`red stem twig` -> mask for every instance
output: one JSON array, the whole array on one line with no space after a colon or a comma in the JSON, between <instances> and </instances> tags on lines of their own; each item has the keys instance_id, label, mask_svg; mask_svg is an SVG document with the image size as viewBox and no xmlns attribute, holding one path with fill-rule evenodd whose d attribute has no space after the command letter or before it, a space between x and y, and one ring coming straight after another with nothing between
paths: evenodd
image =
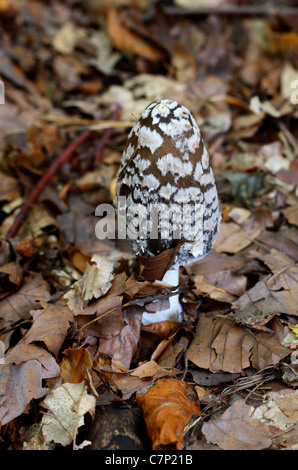
<instances>
[{"instance_id":1,"label":"red stem twig","mask_svg":"<svg viewBox=\"0 0 298 470\"><path fill-rule=\"evenodd\" d=\"M69 161L73 154L95 131L90 130L86 130L57 158L40 180L32 191L27 200L22 207L20 211L16 217L11 227L7 233L6 238L11 239L15 237L27 216L32 206L37 200L44 189L49 183L55 175L60 168L68 161Z\"/></svg>"},{"instance_id":2,"label":"red stem twig","mask_svg":"<svg viewBox=\"0 0 298 470\"><path fill-rule=\"evenodd\" d=\"M226 6L210 7L205 7L183 8L174 6L162 7L163 12L169 15L178 16L189 16L212 15L243 16L257 16L261 17L280 16L297 16L298 9L295 7L280 6L278 7L262 5L245 5L241 6L233 5L224 5Z\"/></svg>"},{"instance_id":3,"label":"red stem twig","mask_svg":"<svg viewBox=\"0 0 298 470\"><path fill-rule=\"evenodd\" d=\"M95 154L95 159L96 163L100 162L102 158L104 149L107 144L111 138L115 131L114 129L110 128L105 131L105 132L100 141L96 149ZM119 106L118 105L111 119L113 121L117 121L120 119L121 111L121 107Z\"/></svg>"}]
</instances>

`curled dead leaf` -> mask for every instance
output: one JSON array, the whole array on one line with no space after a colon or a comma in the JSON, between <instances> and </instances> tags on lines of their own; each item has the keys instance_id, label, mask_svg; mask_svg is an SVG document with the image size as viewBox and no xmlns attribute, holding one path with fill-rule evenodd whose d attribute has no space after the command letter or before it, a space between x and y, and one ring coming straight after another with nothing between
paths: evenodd
<instances>
[{"instance_id":1,"label":"curled dead leaf","mask_svg":"<svg viewBox=\"0 0 298 470\"><path fill-rule=\"evenodd\" d=\"M137 395L136 399L138 406L142 409L148 435L152 443L153 451L163 446L174 446L177 450L181 450L184 445L184 437L183 433L186 426L193 414L200 414L200 409L199 405L190 402L187 396L187 385L185 382L176 380L171 378L166 378L159 381L154 385L145 393Z\"/></svg>"},{"instance_id":2,"label":"curled dead leaf","mask_svg":"<svg viewBox=\"0 0 298 470\"><path fill-rule=\"evenodd\" d=\"M86 349L82 348L76 349L69 349L65 350L63 359L60 365L61 371L61 377L64 382L73 383L80 383L87 378L88 374L88 370L92 367L92 360L90 354Z\"/></svg>"},{"instance_id":3,"label":"curled dead leaf","mask_svg":"<svg viewBox=\"0 0 298 470\"><path fill-rule=\"evenodd\" d=\"M120 50L131 52L133 53L154 61L162 59L166 56L164 53L147 42L142 38L137 35L125 26L122 21L121 14L115 8L110 8L108 14L107 21L107 25L110 36L113 42L115 47Z\"/></svg>"}]
</instances>

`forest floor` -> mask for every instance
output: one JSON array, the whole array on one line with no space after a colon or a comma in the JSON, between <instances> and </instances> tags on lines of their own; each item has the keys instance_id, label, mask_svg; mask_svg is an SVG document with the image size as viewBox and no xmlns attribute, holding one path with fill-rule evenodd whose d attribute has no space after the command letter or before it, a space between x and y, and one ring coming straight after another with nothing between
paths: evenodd
<instances>
[{"instance_id":1,"label":"forest floor","mask_svg":"<svg viewBox=\"0 0 298 470\"><path fill-rule=\"evenodd\" d=\"M297 136L298 98L297 13L289 3L272 12L263 1L251 8L251 2L209 2L217 10L207 12L199 1L153 2L144 0L80 1L0 0L0 77L5 89L5 104L0 105L0 449L225 449L229 450L298 449L298 353L298 153ZM142 327L142 311L165 302L171 291L159 281L145 282L134 275L134 256L124 240L99 240L95 233L97 205L113 202L115 179L128 132L145 107L156 98L172 98L187 107L197 120L208 149L217 184L222 216L221 230L211 253L200 261L180 268L180 299L183 306L183 322L165 322ZM218 11L220 3L229 10L224 14Z\"/></svg>"}]
</instances>

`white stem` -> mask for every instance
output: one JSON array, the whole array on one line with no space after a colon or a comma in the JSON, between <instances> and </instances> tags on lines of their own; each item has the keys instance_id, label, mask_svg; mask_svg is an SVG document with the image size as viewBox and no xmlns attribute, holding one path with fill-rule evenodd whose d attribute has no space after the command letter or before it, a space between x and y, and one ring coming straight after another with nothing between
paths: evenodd
<instances>
[{"instance_id":1,"label":"white stem","mask_svg":"<svg viewBox=\"0 0 298 470\"><path fill-rule=\"evenodd\" d=\"M181 315L182 309L181 305L179 301L179 294L169 297L170 305L169 309L159 311L151 314L147 312L144 312L142 318L142 324L145 325L152 323L168 320L175 321L181 321L182 319ZM173 268L166 272L165 275L161 281L172 286L178 286L179 282L179 265L177 268Z\"/></svg>"}]
</instances>

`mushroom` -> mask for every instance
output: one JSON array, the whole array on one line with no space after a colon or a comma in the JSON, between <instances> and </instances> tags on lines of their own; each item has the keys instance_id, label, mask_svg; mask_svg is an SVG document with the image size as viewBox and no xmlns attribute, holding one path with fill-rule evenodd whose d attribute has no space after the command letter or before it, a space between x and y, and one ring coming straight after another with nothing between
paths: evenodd
<instances>
[{"instance_id":1,"label":"mushroom","mask_svg":"<svg viewBox=\"0 0 298 470\"><path fill-rule=\"evenodd\" d=\"M128 136L128 143L123 153L117 178L114 204L118 211L118 227L121 209L125 214L126 218L121 230L125 232L135 254L143 261L147 259L154 262L167 251L175 255L170 267L161 279L164 283L178 287L179 281L179 266L199 260L209 253L215 241L219 228L221 218L216 187L213 172L209 164L209 156L196 122L189 110L175 101L166 99L153 102L145 109ZM146 324L166 320L181 320L182 308L177 294L170 297L170 308L154 313L143 312L142 323Z\"/></svg>"}]
</instances>

